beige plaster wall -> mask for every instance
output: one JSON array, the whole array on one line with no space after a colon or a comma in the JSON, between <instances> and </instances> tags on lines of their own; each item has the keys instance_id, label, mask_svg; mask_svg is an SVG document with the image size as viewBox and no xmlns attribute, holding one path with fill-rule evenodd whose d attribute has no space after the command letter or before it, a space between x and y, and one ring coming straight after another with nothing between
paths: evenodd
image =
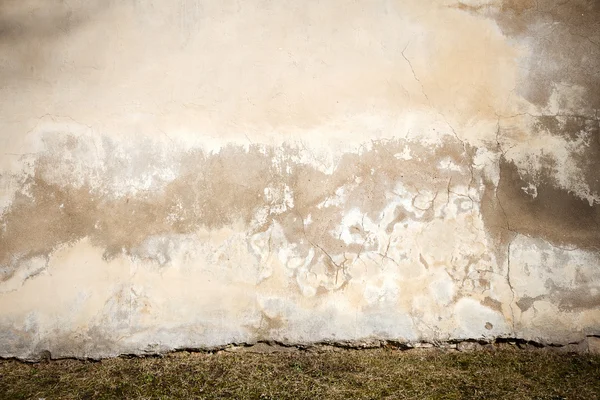
<instances>
[{"instance_id":1,"label":"beige plaster wall","mask_svg":"<svg viewBox=\"0 0 600 400\"><path fill-rule=\"evenodd\" d=\"M593 0L431 0L212 1L204 0L3 0L0 11L0 355L34 359L47 350L54 356L99 357L272 340L293 344L388 339L409 342L510 337L562 344L600 334L600 3Z\"/></svg>"}]
</instances>

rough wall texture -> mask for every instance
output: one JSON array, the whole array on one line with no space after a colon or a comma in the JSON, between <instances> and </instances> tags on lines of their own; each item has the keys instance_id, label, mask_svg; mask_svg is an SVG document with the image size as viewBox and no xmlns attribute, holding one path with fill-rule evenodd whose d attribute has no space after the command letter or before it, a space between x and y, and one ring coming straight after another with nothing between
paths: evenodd
<instances>
[{"instance_id":1,"label":"rough wall texture","mask_svg":"<svg viewBox=\"0 0 600 400\"><path fill-rule=\"evenodd\" d=\"M509 337L562 344L600 333L600 2L593 0L367 0L283 1L121 0L3 0L0 9L0 355L33 358L48 350L55 356L96 357L269 340L291 343L388 339L410 342Z\"/></svg>"}]
</instances>

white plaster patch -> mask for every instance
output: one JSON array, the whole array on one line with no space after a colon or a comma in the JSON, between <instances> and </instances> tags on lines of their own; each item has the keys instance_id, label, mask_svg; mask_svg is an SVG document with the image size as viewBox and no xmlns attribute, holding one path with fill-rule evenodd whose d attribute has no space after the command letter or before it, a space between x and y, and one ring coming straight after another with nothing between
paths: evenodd
<instances>
[{"instance_id":1,"label":"white plaster patch","mask_svg":"<svg viewBox=\"0 0 600 400\"><path fill-rule=\"evenodd\" d=\"M438 168L445 170L461 172L462 168L456 164L450 159L446 158L441 160L438 164Z\"/></svg>"},{"instance_id":2,"label":"white plaster patch","mask_svg":"<svg viewBox=\"0 0 600 400\"><path fill-rule=\"evenodd\" d=\"M455 284L453 280L442 270L442 272L438 274L438 278L432 281L429 285L429 291L436 301L443 305L448 305L452 301L455 291Z\"/></svg>"},{"instance_id":3,"label":"white plaster patch","mask_svg":"<svg viewBox=\"0 0 600 400\"><path fill-rule=\"evenodd\" d=\"M364 291L364 297L368 305L383 303L389 303L393 304L398 298L400 290L395 280L396 279L382 278L380 282L374 281L367 282Z\"/></svg>"},{"instance_id":4,"label":"white plaster patch","mask_svg":"<svg viewBox=\"0 0 600 400\"><path fill-rule=\"evenodd\" d=\"M456 303L455 310L458 326L455 335L462 338L484 338L497 337L509 334L511 331L504 317L500 313L482 305L477 300L469 298L462 298Z\"/></svg>"},{"instance_id":5,"label":"white plaster patch","mask_svg":"<svg viewBox=\"0 0 600 400\"><path fill-rule=\"evenodd\" d=\"M556 285L566 289L574 289L579 285L577 281L583 279L592 282L600 282L600 271L596 268L598 261L598 256L593 253L578 249L566 249L555 247L541 239L531 238L520 234L512 241L510 254L511 260L510 278L518 299L524 297L534 298L546 294Z\"/></svg>"},{"instance_id":6,"label":"white plaster patch","mask_svg":"<svg viewBox=\"0 0 600 400\"><path fill-rule=\"evenodd\" d=\"M521 188L525 193L533 198L536 198L538 194L537 190L537 186L536 186L531 183L530 183L526 186Z\"/></svg>"},{"instance_id":7,"label":"white plaster patch","mask_svg":"<svg viewBox=\"0 0 600 400\"><path fill-rule=\"evenodd\" d=\"M509 160L515 163L521 172L535 175L542 171L543 167L547 164L544 159L548 157L552 158L555 162L556 167L552 170L552 177L559 187L575 194L588 202L592 206L600 203L600 194L591 191L584 179L584 175L577 163L577 157L581 157L584 151L589 145L590 136L582 132L574 139L570 140L545 132L538 132L526 141L514 142L506 154ZM531 185L536 185L535 180Z\"/></svg>"},{"instance_id":8,"label":"white plaster patch","mask_svg":"<svg viewBox=\"0 0 600 400\"><path fill-rule=\"evenodd\" d=\"M287 185L283 185L283 187L269 187L264 189L264 192L266 200L269 204L269 214L281 214L294 207L294 203L293 192L291 188Z\"/></svg>"},{"instance_id":9,"label":"white plaster patch","mask_svg":"<svg viewBox=\"0 0 600 400\"><path fill-rule=\"evenodd\" d=\"M407 145L403 148L402 152L394 154L394 156L396 159L403 160L412 160L413 157L412 157L410 149L408 145Z\"/></svg>"},{"instance_id":10,"label":"white plaster patch","mask_svg":"<svg viewBox=\"0 0 600 400\"><path fill-rule=\"evenodd\" d=\"M38 275L46 272L48 265L48 260L44 257L33 257L19 264L19 268L15 270L11 276L9 276L7 280L0 282L0 294L17 290L26 283L27 279L33 279ZM0 268L0 273L4 273L3 268Z\"/></svg>"}]
</instances>

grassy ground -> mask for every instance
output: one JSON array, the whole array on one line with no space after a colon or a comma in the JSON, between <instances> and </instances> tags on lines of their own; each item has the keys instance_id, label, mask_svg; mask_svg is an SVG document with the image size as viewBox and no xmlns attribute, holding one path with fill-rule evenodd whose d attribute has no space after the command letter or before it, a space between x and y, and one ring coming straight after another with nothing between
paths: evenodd
<instances>
[{"instance_id":1,"label":"grassy ground","mask_svg":"<svg viewBox=\"0 0 600 400\"><path fill-rule=\"evenodd\" d=\"M559 354L541 351L503 350L462 353L434 350L418 350L402 351L386 349L356 350L263 354L222 352L214 354L180 352L158 358L120 358L94 362L63 360L34 364L27 364L12 360L0 361L0 399L105 399L120 398L137 399L190 398L215 399L503 399L600 399L600 356Z\"/></svg>"}]
</instances>

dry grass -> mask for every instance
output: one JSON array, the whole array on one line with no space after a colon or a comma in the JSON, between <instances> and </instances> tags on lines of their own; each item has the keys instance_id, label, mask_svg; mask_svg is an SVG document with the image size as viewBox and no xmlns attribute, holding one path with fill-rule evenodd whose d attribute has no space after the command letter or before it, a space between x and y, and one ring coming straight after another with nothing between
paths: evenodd
<instances>
[{"instance_id":1,"label":"dry grass","mask_svg":"<svg viewBox=\"0 0 600 400\"><path fill-rule=\"evenodd\" d=\"M600 399L600 356L558 354L549 352L504 350L466 353L418 350L404 351L377 349L333 351L316 353L306 352L263 354L221 352L215 355L200 353L176 353L160 358L120 358L94 362L64 360L35 364L27 364L11 360L0 361L0 399L111 399L116 398L139 399L191 398L208 399L503 399Z\"/></svg>"}]
</instances>

